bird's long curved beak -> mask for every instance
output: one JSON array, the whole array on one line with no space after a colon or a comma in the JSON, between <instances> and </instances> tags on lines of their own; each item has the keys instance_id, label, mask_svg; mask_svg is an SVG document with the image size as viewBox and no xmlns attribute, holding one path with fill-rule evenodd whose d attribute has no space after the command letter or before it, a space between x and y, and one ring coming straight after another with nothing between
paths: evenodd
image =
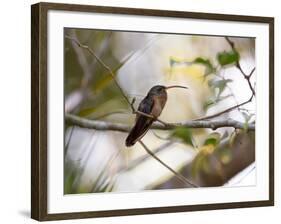
<instances>
[{"instance_id":1,"label":"bird's long curved beak","mask_svg":"<svg viewBox=\"0 0 281 224\"><path fill-rule=\"evenodd\" d=\"M181 88L188 89L188 87L176 85L171 86L165 87L166 90L172 88Z\"/></svg>"}]
</instances>

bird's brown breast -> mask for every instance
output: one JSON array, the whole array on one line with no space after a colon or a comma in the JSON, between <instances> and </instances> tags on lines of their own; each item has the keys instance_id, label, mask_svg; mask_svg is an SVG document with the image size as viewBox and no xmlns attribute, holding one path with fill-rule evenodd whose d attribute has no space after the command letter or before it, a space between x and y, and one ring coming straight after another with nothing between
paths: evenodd
<instances>
[{"instance_id":1,"label":"bird's brown breast","mask_svg":"<svg viewBox=\"0 0 281 224\"><path fill-rule=\"evenodd\" d=\"M159 96L154 96L153 98L154 104L153 102L153 107L151 113L154 117L159 117L166 103L167 99L167 95L163 95Z\"/></svg>"}]
</instances>

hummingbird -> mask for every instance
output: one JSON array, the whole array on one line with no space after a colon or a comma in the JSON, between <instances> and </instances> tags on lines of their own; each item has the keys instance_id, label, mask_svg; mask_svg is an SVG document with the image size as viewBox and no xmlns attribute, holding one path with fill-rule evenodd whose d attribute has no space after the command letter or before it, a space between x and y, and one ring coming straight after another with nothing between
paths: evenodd
<instances>
[{"instance_id":1,"label":"hummingbird","mask_svg":"<svg viewBox=\"0 0 281 224\"><path fill-rule=\"evenodd\" d=\"M161 85L156 85L151 88L146 96L140 103L138 107L138 111L152 116L153 117L144 116L146 115L136 114L136 116L135 125L134 125L126 139L126 146L128 147L132 146L146 134L152 124L160 115L167 101L168 95L167 97L167 92L166 90L173 88L183 88L188 89L187 87L176 85L166 87Z\"/></svg>"}]
</instances>

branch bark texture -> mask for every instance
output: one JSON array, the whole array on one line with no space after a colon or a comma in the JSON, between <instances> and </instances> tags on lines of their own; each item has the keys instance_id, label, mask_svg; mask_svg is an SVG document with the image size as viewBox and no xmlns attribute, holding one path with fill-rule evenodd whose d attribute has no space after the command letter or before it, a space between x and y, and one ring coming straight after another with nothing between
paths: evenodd
<instances>
[{"instance_id":1,"label":"branch bark texture","mask_svg":"<svg viewBox=\"0 0 281 224\"><path fill-rule=\"evenodd\" d=\"M151 128L152 129L165 130L171 130L177 127L196 128L206 128L215 129L223 127L232 127L238 129L242 129L244 128L244 124L240 122L236 121L232 119L223 119L225 120L210 121L206 120L194 121L186 121L181 123L165 125L157 123L154 123ZM107 121L103 121L91 120L74 115L70 114L66 114L65 117L66 122L72 125L78 126L84 128L100 130L106 131L110 131L129 132L131 128L131 126L125 124L109 122ZM248 126L248 130L255 130L255 124L251 122Z\"/></svg>"}]
</instances>

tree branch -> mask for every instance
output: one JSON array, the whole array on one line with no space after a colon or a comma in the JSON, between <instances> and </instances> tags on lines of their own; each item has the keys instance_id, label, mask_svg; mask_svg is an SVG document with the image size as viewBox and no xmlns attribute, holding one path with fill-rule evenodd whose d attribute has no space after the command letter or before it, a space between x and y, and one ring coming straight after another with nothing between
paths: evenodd
<instances>
[{"instance_id":1,"label":"tree branch","mask_svg":"<svg viewBox=\"0 0 281 224\"><path fill-rule=\"evenodd\" d=\"M164 166L174 174L177 178L178 179L185 184L187 184L189 186L195 187L199 187L199 186L193 183L189 180L179 173L178 173L175 171L165 163L156 156L141 140L138 140L138 141L142 146L148 154L149 154L156 160Z\"/></svg>"},{"instance_id":2,"label":"tree branch","mask_svg":"<svg viewBox=\"0 0 281 224\"><path fill-rule=\"evenodd\" d=\"M205 120L195 121L187 121L176 124L177 125L173 124L164 125L156 123L151 126L151 129L166 130L171 130L177 127L196 128L206 128L215 129L225 127L232 127L236 129L242 129L244 128L244 124L240 122L236 121L232 119L224 119L226 120L210 121ZM82 118L78 116L70 114L65 114L65 121L70 124L76 126L78 126L84 128L100 130L107 131L111 131L128 132L131 130L131 126L125 124L117 123L113 123L105 121L90 120L88 119ZM249 124L248 130L255 130L255 124L251 123L252 124Z\"/></svg>"}]
</instances>

